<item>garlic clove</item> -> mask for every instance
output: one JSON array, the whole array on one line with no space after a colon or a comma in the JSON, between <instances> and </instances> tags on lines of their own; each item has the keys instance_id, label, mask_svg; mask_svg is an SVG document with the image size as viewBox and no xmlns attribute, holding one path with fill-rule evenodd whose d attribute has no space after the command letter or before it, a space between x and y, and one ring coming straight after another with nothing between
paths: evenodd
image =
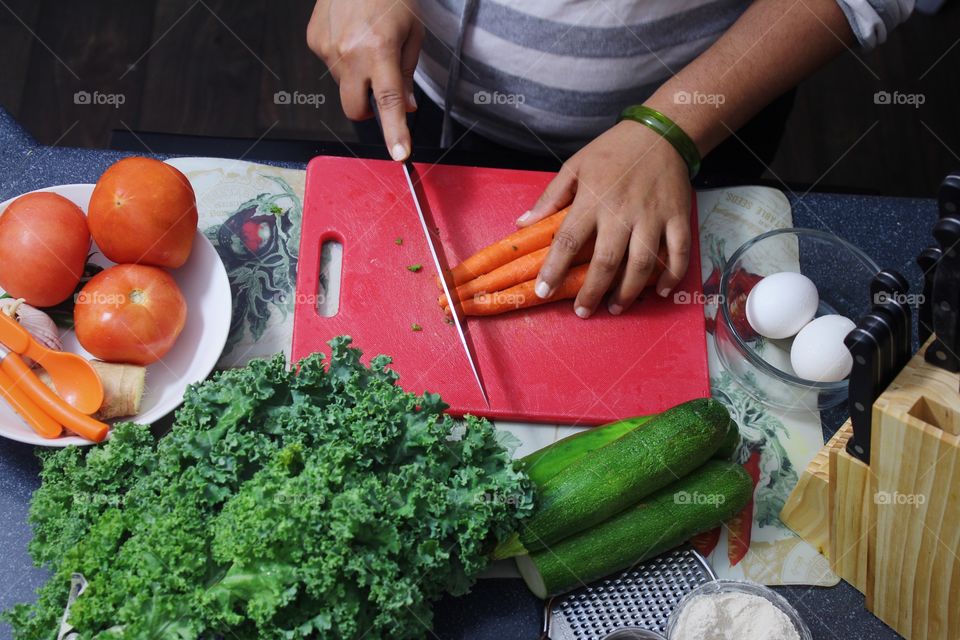
<instances>
[{"instance_id":1,"label":"garlic clove","mask_svg":"<svg viewBox=\"0 0 960 640\"><path fill-rule=\"evenodd\" d=\"M17 320L19 324L31 334L37 342L51 350L62 351L63 347L59 330L52 318L44 312L27 304L21 299L0 299L0 312L5 314Z\"/></svg>"}]
</instances>

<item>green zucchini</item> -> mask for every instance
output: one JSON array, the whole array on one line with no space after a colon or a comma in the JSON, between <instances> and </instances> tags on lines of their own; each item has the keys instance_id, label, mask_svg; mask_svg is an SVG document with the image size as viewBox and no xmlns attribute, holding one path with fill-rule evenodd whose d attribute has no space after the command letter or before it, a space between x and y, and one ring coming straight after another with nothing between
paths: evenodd
<instances>
[{"instance_id":1,"label":"green zucchini","mask_svg":"<svg viewBox=\"0 0 960 640\"><path fill-rule=\"evenodd\" d=\"M610 423L568 436L536 451L520 459L520 466L537 486L542 486L560 471L580 459L588 453L606 445L647 422L654 416L640 416Z\"/></svg>"},{"instance_id":2,"label":"green zucchini","mask_svg":"<svg viewBox=\"0 0 960 640\"><path fill-rule=\"evenodd\" d=\"M641 428L633 430L605 446L585 455L575 464L562 469L540 489L538 509L518 533L501 543L494 551L494 558L501 559L539 550L605 520L640 501L644 497L697 469L716 452L727 437L732 423L725 407L714 399L698 399L681 404L654 417Z\"/></svg>"},{"instance_id":3,"label":"green zucchini","mask_svg":"<svg viewBox=\"0 0 960 640\"><path fill-rule=\"evenodd\" d=\"M545 550L516 558L517 566L529 589L540 598L556 595L629 567L681 544L694 535L712 529L741 511L751 498L754 489L751 479L741 465L712 459L692 473L655 493L635 506L588 530L567 538Z\"/></svg>"},{"instance_id":4,"label":"green zucchini","mask_svg":"<svg viewBox=\"0 0 960 640\"><path fill-rule=\"evenodd\" d=\"M561 470L580 460L588 453L604 446L650 421L654 416L638 416L614 422L570 435L531 453L519 460L520 465L537 487L542 487ZM740 444L741 437L737 426L732 420L727 436L713 456L718 459L731 460Z\"/></svg>"},{"instance_id":5,"label":"green zucchini","mask_svg":"<svg viewBox=\"0 0 960 640\"><path fill-rule=\"evenodd\" d=\"M733 459L741 443L741 437L738 426L731 418L728 434L715 453L713 457L717 459L729 461Z\"/></svg>"}]
</instances>

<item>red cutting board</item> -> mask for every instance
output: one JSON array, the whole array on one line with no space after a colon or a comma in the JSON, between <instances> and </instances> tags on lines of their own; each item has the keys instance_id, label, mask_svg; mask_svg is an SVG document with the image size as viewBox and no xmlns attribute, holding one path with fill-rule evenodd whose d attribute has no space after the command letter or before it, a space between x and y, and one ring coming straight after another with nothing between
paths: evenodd
<instances>
[{"instance_id":1,"label":"red cutting board","mask_svg":"<svg viewBox=\"0 0 960 640\"><path fill-rule=\"evenodd\" d=\"M709 395L704 316L701 304L678 304L649 292L624 315L613 317L603 307L588 321L576 317L570 300L494 317L467 319L491 405L486 408L453 325L447 324L437 302L438 292L432 260L400 165L394 162L319 156L308 164L297 283L297 298L292 351L295 360L318 351L330 352L325 342L340 334L350 335L367 359L381 353L390 355L403 387L418 394L426 390L440 394L454 415L469 413L493 418L568 424L600 424L624 417L658 412L687 400ZM478 249L516 230L514 221L536 198L554 175L549 173L456 166L416 165L449 265L454 265ZM318 292L321 245L329 239L343 243L343 262L338 314L322 318L311 303ZM692 252L687 276L676 291L700 293L700 267L694 206ZM408 265L423 264L421 272L411 273ZM703 300L701 295L689 295L688 300Z\"/></svg>"}]
</instances>

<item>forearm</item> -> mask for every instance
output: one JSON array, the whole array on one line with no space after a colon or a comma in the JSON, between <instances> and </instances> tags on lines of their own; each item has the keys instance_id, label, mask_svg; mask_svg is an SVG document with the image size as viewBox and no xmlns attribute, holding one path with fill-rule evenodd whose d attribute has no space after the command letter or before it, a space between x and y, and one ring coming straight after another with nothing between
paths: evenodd
<instances>
[{"instance_id":1,"label":"forearm","mask_svg":"<svg viewBox=\"0 0 960 640\"><path fill-rule=\"evenodd\" d=\"M717 42L663 85L645 104L667 115L693 139L702 155L706 154L747 121L768 103L856 41L847 20L835 0L757 0Z\"/></svg>"}]
</instances>

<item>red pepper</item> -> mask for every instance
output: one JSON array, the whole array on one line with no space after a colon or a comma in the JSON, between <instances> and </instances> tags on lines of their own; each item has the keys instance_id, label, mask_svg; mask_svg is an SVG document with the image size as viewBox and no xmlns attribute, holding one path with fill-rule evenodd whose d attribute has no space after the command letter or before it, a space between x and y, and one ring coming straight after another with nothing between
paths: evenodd
<instances>
[{"instance_id":1,"label":"red pepper","mask_svg":"<svg viewBox=\"0 0 960 640\"><path fill-rule=\"evenodd\" d=\"M751 538L753 519L754 501L752 497L747 505L735 516L726 522L729 531L728 538L728 559L731 566L736 566L746 555L749 549ZM759 481L760 475L760 451L752 450L747 461L743 466L751 478L755 489Z\"/></svg>"},{"instance_id":2,"label":"red pepper","mask_svg":"<svg viewBox=\"0 0 960 640\"><path fill-rule=\"evenodd\" d=\"M719 526L711 530L693 536L690 540L691 545L703 556L706 557L710 555L717 545L719 541L721 530Z\"/></svg>"}]
</instances>

